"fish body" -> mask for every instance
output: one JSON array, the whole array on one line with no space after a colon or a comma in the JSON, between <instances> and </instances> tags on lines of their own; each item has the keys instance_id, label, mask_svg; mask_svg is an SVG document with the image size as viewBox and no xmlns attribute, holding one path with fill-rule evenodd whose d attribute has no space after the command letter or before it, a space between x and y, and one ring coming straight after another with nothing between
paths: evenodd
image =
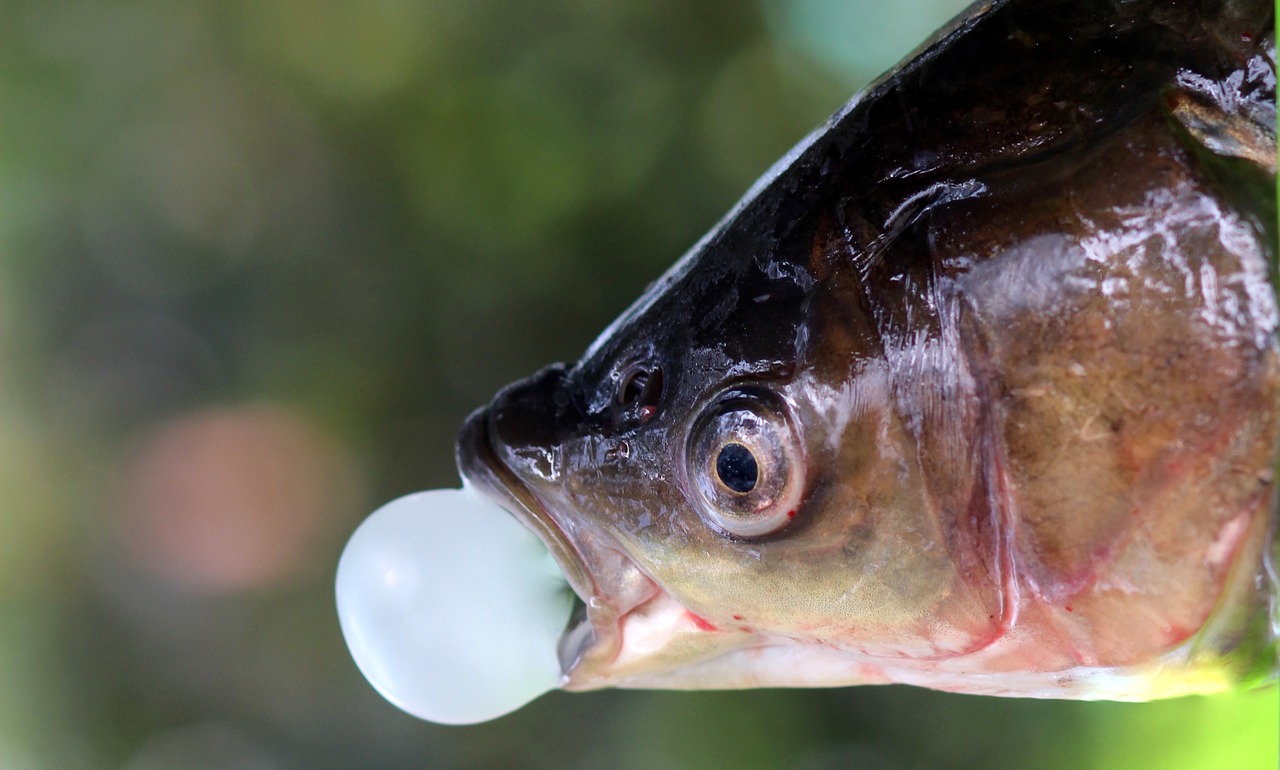
<instances>
[{"instance_id":1,"label":"fish body","mask_svg":"<svg viewBox=\"0 0 1280 770\"><path fill-rule=\"evenodd\" d=\"M458 466L468 482L515 514L545 541L584 605L559 644L565 688L817 686L901 682L960 692L1037 697L1143 699L1272 681L1277 667L1275 467L1280 416L1280 350L1277 346L1274 8L1269 4L1011 0L976 4L779 161L730 214L602 334L577 364L552 366L505 389L468 419L458 443Z\"/></svg>"}]
</instances>

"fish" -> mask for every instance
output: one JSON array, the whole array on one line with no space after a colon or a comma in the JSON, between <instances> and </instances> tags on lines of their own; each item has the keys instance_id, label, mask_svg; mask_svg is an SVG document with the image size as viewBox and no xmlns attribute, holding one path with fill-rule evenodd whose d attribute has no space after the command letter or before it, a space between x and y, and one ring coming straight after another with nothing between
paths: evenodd
<instances>
[{"instance_id":1,"label":"fish","mask_svg":"<svg viewBox=\"0 0 1280 770\"><path fill-rule=\"evenodd\" d=\"M504 389L467 418L456 444L457 465L465 483L515 516L545 543L579 600L557 648L564 689L815 687L902 683L961 693L1043 698L1140 700L1274 683L1278 666L1276 469L1280 420L1280 348L1277 343L1276 97L1274 6L1252 0L1186 3L1107 0L1003 0L976 3L862 92L773 166L728 214L594 341L576 364L553 364Z\"/></svg>"}]
</instances>

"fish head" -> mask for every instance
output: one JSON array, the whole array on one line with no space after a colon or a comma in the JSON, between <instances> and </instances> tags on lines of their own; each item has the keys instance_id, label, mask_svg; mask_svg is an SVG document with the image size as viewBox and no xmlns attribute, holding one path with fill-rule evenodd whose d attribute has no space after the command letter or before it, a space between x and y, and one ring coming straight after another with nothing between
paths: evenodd
<instances>
[{"instance_id":1,"label":"fish head","mask_svg":"<svg viewBox=\"0 0 1280 770\"><path fill-rule=\"evenodd\" d=\"M975 648L997 633L1002 621L1000 580L989 540L959 534L939 518L922 477L911 429L895 409L895 392L872 325L860 309L855 276L825 268L814 247L832 234L820 219L787 212L788 233L774 232L766 200L732 215L613 324L574 366L554 365L508 387L468 419L458 443L459 468L466 481L511 511L542 538L585 606L561 640L560 655L567 690L614 686L684 688L820 685L879 681L876 660L932 659Z\"/></svg>"}]
</instances>

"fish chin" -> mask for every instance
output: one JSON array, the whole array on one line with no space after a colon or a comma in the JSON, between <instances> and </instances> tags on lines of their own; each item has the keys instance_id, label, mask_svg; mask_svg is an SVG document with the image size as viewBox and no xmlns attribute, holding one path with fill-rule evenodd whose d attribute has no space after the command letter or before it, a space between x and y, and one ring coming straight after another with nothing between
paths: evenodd
<instances>
[{"instance_id":1,"label":"fish chin","mask_svg":"<svg viewBox=\"0 0 1280 770\"><path fill-rule=\"evenodd\" d=\"M749 668L734 665L716 666L707 664L750 646L752 636L741 628L730 631L717 628L692 613L669 594L648 580L650 595L635 607L619 612L614 601L597 595L585 600L585 606L574 616L560 642L559 651L563 675L561 688L573 691L585 691L611 687L685 689L691 687L732 687L749 686ZM705 669L716 673L714 679L690 674Z\"/></svg>"}]
</instances>

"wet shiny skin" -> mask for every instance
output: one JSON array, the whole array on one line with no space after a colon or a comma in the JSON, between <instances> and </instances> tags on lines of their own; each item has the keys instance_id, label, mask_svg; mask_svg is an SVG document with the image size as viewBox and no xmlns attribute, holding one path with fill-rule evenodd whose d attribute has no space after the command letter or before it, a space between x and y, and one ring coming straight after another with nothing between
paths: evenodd
<instances>
[{"instance_id":1,"label":"wet shiny skin","mask_svg":"<svg viewBox=\"0 0 1280 770\"><path fill-rule=\"evenodd\" d=\"M587 620L562 641L561 662L570 688L611 686L719 687L904 681L951 690L1046 697L1144 697L1220 687L1256 667L1271 639L1258 636L1274 584L1265 579L1262 561L1274 538L1273 482L1280 394L1276 299L1269 267L1275 260L1275 81L1272 6L1064 3L1027 1L984 6L840 113L629 310L572 368L552 367L504 391L468 422L458 445L461 472L541 534L587 604ZM727 403L750 409L768 428L752 451L768 493L748 505L720 494L700 436ZM1170 670L1176 682L1157 692L1141 683Z\"/></svg>"}]
</instances>

